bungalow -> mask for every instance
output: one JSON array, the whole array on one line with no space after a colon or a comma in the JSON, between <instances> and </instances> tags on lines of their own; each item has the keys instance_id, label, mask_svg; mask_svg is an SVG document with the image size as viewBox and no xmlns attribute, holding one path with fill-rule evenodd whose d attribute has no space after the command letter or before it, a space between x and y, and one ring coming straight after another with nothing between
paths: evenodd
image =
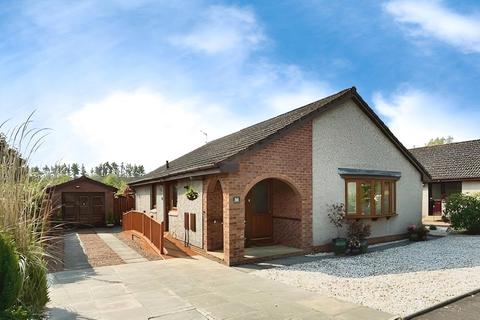
<instances>
[{"instance_id":1,"label":"bungalow","mask_svg":"<svg viewBox=\"0 0 480 320\"><path fill-rule=\"evenodd\" d=\"M270 254L312 250L328 250L331 239L337 237L336 230L328 218L328 206L340 202L345 203L348 219L364 219L372 225L372 243L397 239L405 235L408 224L421 222L422 182L429 178L428 173L392 133L361 97L353 87L213 141L131 182L130 186L136 190L136 210L154 213L158 220L164 221L166 230L174 237L187 242L198 249L222 259L228 265L240 264L263 250ZM293 250L275 251L276 246Z\"/></svg>"},{"instance_id":2,"label":"bungalow","mask_svg":"<svg viewBox=\"0 0 480 320\"><path fill-rule=\"evenodd\" d=\"M411 152L428 171L433 179L430 182L425 184L423 188L422 207L422 214L424 217L441 216L446 198L450 195L456 193L471 193L480 192L480 140L473 140L434 146L425 147L410 149Z\"/></svg>"}]
</instances>

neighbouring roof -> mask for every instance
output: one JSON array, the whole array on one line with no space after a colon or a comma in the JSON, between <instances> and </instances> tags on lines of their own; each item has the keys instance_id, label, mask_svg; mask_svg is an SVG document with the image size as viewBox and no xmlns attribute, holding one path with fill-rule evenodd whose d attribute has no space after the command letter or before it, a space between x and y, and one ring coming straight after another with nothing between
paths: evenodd
<instances>
[{"instance_id":1,"label":"neighbouring roof","mask_svg":"<svg viewBox=\"0 0 480 320\"><path fill-rule=\"evenodd\" d=\"M370 117L424 176L428 177L428 174L421 165L398 140L358 94L355 87L353 87L338 92L334 94L286 113L264 121L210 142L170 162L168 168L164 165L141 177L129 182L132 186L152 181L158 181L176 176L193 172L217 168L223 163L237 155L250 149L277 134L301 122L318 111L319 112L327 109L336 105L342 99L355 97L357 102L361 105Z\"/></svg>"},{"instance_id":2,"label":"neighbouring roof","mask_svg":"<svg viewBox=\"0 0 480 320\"><path fill-rule=\"evenodd\" d=\"M409 150L428 171L434 180L452 180L473 179L480 178L480 140L475 140L452 143L441 145L426 147L416 148Z\"/></svg>"},{"instance_id":3,"label":"neighbouring roof","mask_svg":"<svg viewBox=\"0 0 480 320\"><path fill-rule=\"evenodd\" d=\"M79 178L73 179L63 183L47 187L47 191L58 189L62 189L61 188L69 185L76 184L83 182L85 182L97 185L109 190L116 192L118 189L112 186L108 185L96 180L89 178L85 176L80 176Z\"/></svg>"}]
</instances>

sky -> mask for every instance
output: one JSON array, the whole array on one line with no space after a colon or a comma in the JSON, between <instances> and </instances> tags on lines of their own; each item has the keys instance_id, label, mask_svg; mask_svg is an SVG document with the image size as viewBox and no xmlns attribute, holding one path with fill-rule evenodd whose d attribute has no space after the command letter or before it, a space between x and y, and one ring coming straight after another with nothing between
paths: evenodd
<instances>
[{"instance_id":1,"label":"sky","mask_svg":"<svg viewBox=\"0 0 480 320\"><path fill-rule=\"evenodd\" d=\"M457 141L480 138L480 3L476 1L405 0L273 1L226 1L92 0L75 1L53 0L0 0L0 123L6 120L4 131L25 120L33 112L33 128L49 128L49 134L31 161L37 165L78 162L90 167L105 161L140 163L151 170L209 141L352 86L357 90L407 148L424 145L431 138L450 135Z\"/></svg>"}]
</instances>

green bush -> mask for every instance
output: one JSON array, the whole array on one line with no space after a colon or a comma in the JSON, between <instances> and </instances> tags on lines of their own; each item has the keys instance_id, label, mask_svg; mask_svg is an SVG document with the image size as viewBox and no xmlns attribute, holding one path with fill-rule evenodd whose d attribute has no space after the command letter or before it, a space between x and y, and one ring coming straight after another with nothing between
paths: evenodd
<instances>
[{"instance_id":1,"label":"green bush","mask_svg":"<svg viewBox=\"0 0 480 320\"><path fill-rule=\"evenodd\" d=\"M476 195L462 194L456 194L450 195L446 203L445 212L446 216L450 219L452 228L456 230L463 230L471 234L480 234L480 196Z\"/></svg>"},{"instance_id":2,"label":"green bush","mask_svg":"<svg viewBox=\"0 0 480 320\"><path fill-rule=\"evenodd\" d=\"M16 248L11 238L5 234L0 232L0 307L0 311L3 311L12 307L17 301L22 285L22 275L19 263L19 259L16 252Z\"/></svg>"}]
</instances>

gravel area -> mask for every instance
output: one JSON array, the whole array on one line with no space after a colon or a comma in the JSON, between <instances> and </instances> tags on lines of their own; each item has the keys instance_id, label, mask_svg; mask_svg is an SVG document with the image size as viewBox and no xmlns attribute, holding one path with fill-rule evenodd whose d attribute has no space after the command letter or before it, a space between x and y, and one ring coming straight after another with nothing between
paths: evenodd
<instances>
[{"instance_id":1,"label":"gravel area","mask_svg":"<svg viewBox=\"0 0 480 320\"><path fill-rule=\"evenodd\" d=\"M88 262L92 267L108 266L113 265L123 264L125 262L99 237L96 233L85 231L79 231L78 235L82 243L82 246L87 256Z\"/></svg>"},{"instance_id":2,"label":"gravel area","mask_svg":"<svg viewBox=\"0 0 480 320\"><path fill-rule=\"evenodd\" d=\"M270 269L255 271L254 274L286 283L394 314L404 316L438 303L455 296L480 288L480 236L472 236L450 235L451 236L425 242L419 242L408 245L351 257L319 257L318 261Z\"/></svg>"}]
</instances>

